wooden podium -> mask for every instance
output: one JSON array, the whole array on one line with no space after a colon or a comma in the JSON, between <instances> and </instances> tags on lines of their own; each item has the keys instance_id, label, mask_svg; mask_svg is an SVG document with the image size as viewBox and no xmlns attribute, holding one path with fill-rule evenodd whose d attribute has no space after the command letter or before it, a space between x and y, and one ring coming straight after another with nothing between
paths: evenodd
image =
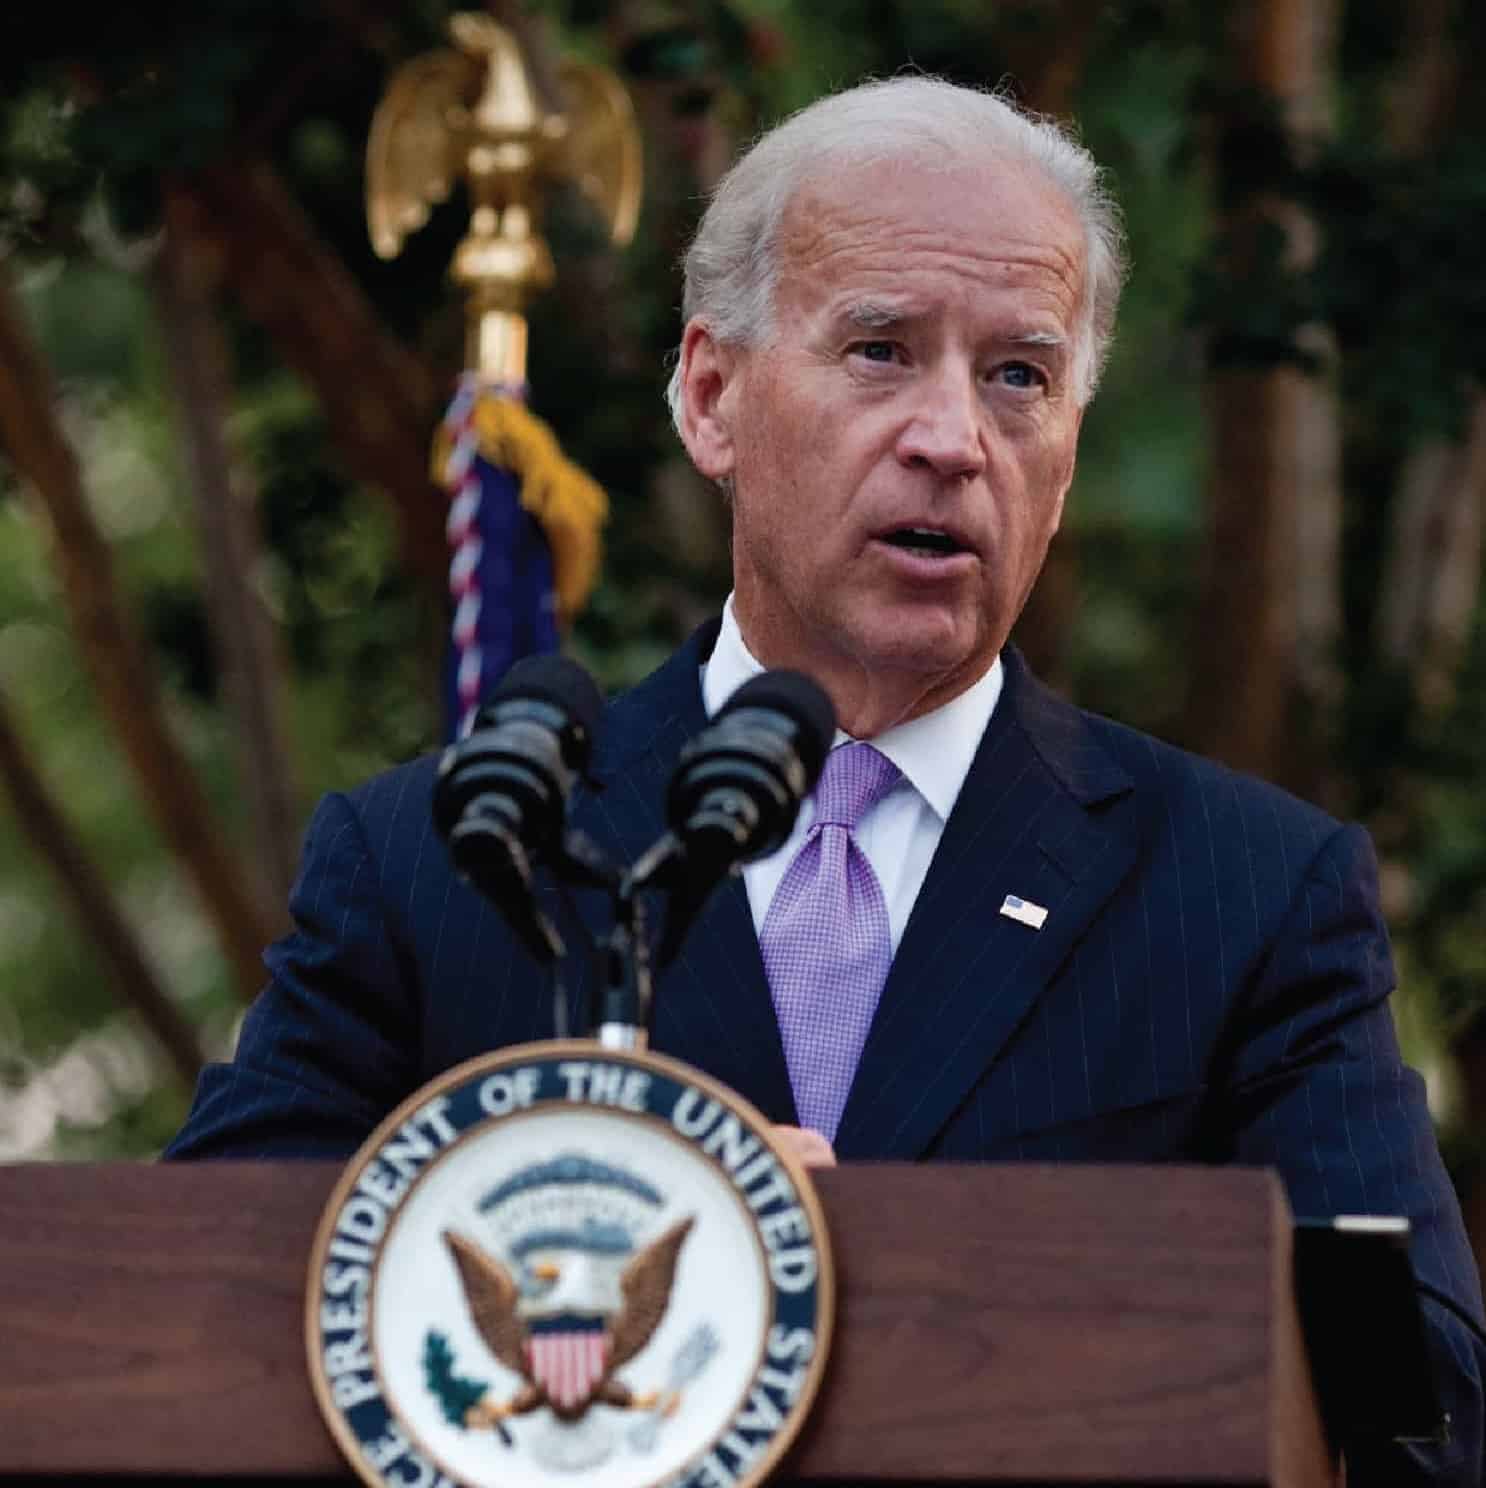
<instances>
[{"instance_id":1,"label":"wooden podium","mask_svg":"<svg viewBox=\"0 0 1486 1488\"><path fill-rule=\"evenodd\" d=\"M1222 1484L1304 1488L1336 1482L1319 1425L1291 1292L1289 1211L1276 1177L1238 1168L856 1165L819 1176L842 1284L839 1320L827 1382L805 1435L781 1478L1041 1484ZM26 1476L354 1480L320 1420L306 1380L302 1323L306 1254L337 1169L323 1164L104 1165L0 1167L0 1481Z\"/></svg>"}]
</instances>

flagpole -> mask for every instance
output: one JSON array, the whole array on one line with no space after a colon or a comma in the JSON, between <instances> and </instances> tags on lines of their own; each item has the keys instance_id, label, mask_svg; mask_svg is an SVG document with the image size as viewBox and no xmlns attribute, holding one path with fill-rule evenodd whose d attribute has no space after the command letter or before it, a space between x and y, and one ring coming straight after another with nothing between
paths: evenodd
<instances>
[{"instance_id":1,"label":"flagpole","mask_svg":"<svg viewBox=\"0 0 1486 1488\"><path fill-rule=\"evenodd\" d=\"M555 280L555 265L540 228L543 195L555 182L572 181L597 209L614 244L627 244L637 223L641 184L641 145L633 111L623 87L606 69L570 61L560 65L563 109L544 109L515 37L485 13L460 13L449 20L454 48L414 58L395 72L374 115L367 149L367 215L375 252L390 259L462 179L472 204L468 231L456 249L449 274L466 296L465 370L433 447L434 477L449 491L450 591L454 609L447 703L449 737L469 731L482 700L519 656L557 648L562 630L582 608L598 575L600 528L608 513L603 491L562 453L551 430L527 410L527 302Z\"/></svg>"}]
</instances>

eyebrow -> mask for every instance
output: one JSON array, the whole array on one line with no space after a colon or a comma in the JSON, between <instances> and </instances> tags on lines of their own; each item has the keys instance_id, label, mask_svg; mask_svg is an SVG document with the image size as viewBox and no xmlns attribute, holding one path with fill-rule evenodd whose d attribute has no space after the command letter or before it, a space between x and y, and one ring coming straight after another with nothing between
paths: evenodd
<instances>
[{"instance_id":1,"label":"eyebrow","mask_svg":"<svg viewBox=\"0 0 1486 1488\"><path fill-rule=\"evenodd\" d=\"M909 307L895 307L876 301L857 301L847 305L842 312L843 319L858 329L869 331L879 331L893 328L914 318L915 312ZM1040 347L1065 353L1069 343L1066 335L1053 331L1025 331L1000 338L1006 345Z\"/></svg>"},{"instance_id":2,"label":"eyebrow","mask_svg":"<svg viewBox=\"0 0 1486 1488\"><path fill-rule=\"evenodd\" d=\"M895 326L912 317L906 312L874 301L857 301L846 306L843 313L846 321L860 329L867 330L881 330Z\"/></svg>"},{"instance_id":3,"label":"eyebrow","mask_svg":"<svg viewBox=\"0 0 1486 1488\"><path fill-rule=\"evenodd\" d=\"M1060 333L1047 331L1031 331L1009 336L1004 339L1009 343L1016 345L1036 346L1057 349L1063 349L1068 345L1067 338Z\"/></svg>"}]
</instances>

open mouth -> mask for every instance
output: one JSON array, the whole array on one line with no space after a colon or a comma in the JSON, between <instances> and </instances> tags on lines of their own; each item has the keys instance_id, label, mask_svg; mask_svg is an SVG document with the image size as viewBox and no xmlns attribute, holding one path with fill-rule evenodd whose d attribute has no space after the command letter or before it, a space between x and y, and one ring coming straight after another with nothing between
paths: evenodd
<instances>
[{"instance_id":1,"label":"open mouth","mask_svg":"<svg viewBox=\"0 0 1486 1488\"><path fill-rule=\"evenodd\" d=\"M969 551L965 546L949 534L941 530L917 527L904 527L885 533L881 540L888 544L913 553L927 556L946 557Z\"/></svg>"}]
</instances>

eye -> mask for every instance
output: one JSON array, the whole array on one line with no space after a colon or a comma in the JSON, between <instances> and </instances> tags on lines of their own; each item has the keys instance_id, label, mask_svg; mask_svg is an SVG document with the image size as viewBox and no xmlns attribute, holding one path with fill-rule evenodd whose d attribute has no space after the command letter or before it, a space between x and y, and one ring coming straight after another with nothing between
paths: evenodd
<instances>
[{"instance_id":1,"label":"eye","mask_svg":"<svg viewBox=\"0 0 1486 1488\"><path fill-rule=\"evenodd\" d=\"M883 339L855 342L850 349L851 353L867 361L879 364L891 364L899 358L899 348L895 342Z\"/></svg>"},{"instance_id":2,"label":"eye","mask_svg":"<svg viewBox=\"0 0 1486 1488\"><path fill-rule=\"evenodd\" d=\"M1030 390L1047 386L1047 379L1042 370L1029 362L1021 361L1012 361L998 366L992 374L1010 387Z\"/></svg>"}]
</instances>

